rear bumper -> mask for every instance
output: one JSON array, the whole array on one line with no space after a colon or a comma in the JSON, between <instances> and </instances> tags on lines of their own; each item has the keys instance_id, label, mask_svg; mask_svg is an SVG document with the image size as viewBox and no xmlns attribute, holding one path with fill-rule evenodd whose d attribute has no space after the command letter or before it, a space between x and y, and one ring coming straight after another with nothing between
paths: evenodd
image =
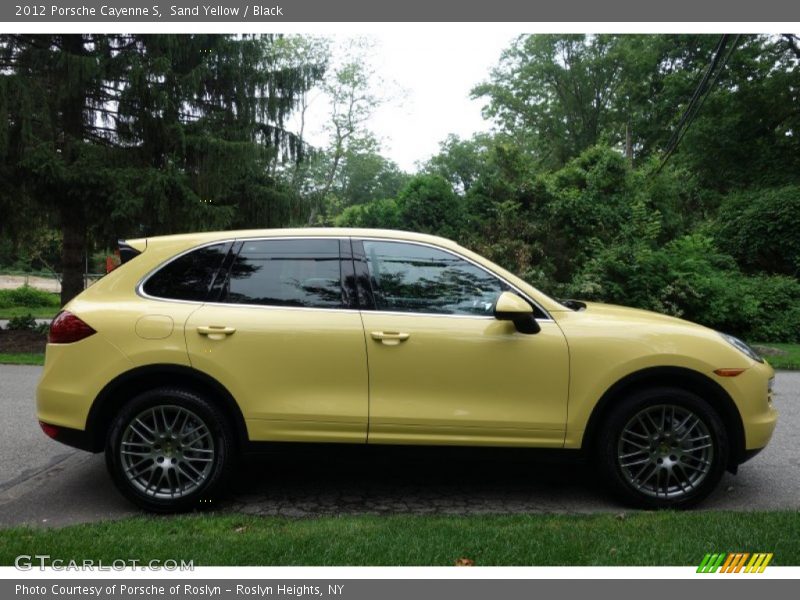
<instances>
[{"instance_id":1,"label":"rear bumper","mask_svg":"<svg viewBox=\"0 0 800 600\"><path fill-rule=\"evenodd\" d=\"M77 342L69 344L47 344L44 368L36 390L37 419L41 422L66 430L81 431L87 429L87 419L94 400L106 384L119 374L130 368L130 363L115 346L108 342L99 333ZM70 439L75 436L67 435Z\"/></svg>"},{"instance_id":2,"label":"rear bumper","mask_svg":"<svg viewBox=\"0 0 800 600\"><path fill-rule=\"evenodd\" d=\"M43 430L48 437L66 445L82 450L90 452L97 452L99 451L95 446L91 437L86 431L39 422Z\"/></svg>"}]
</instances>

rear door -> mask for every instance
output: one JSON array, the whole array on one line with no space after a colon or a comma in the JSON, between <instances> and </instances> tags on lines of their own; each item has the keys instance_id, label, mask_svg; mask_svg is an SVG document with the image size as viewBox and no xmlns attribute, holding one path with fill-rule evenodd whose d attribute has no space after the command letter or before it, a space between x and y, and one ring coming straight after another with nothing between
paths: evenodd
<instances>
[{"instance_id":1,"label":"rear door","mask_svg":"<svg viewBox=\"0 0 800 600\"><path fill-rule=\"evenodd\" d=\"M234 246L231 258L211 291L212 297L187 320L185 331L191 365L215 378L231 392L241 407L251 441L366 442L368 414L368 386L364 332L355 299L343 282L352 281L352 264L349 241L330 238L271 238L239 240Z\"/></svg>"}]
</instances>

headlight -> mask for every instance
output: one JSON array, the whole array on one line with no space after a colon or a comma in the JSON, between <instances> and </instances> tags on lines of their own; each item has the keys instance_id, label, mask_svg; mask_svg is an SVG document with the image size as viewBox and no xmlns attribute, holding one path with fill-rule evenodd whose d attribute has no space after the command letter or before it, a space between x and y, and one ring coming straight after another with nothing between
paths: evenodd
<instances>
[{"instance_id":1,"label":"headlight","mask_svg":"<svg viewBox=\"0 0 800 600\"><path fill-rule=\"evenodd\" d=\"M720 333L721 337L748 357L757 362L763 363L764 359L742 340L728 334Z\"/></svg>"}]
</instances>

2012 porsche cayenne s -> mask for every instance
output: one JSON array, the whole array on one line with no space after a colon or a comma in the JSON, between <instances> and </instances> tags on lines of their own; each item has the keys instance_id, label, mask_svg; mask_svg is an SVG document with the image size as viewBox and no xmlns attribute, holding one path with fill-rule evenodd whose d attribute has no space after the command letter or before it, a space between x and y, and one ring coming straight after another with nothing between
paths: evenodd
<instances>
[{"instance_id":1,"label":"2012 porsche cayenne s","mask_svg":"<svg viewBox=\"0 0 800 600\"><path fill-rule=\"evenodd\" d=\"M343 229L300 229L203 233L130 240L119 245L123 264L71 301L52 323L43 374L37 390L38 417L44 432L57 440L93 452L104 451L111 476L122 493L138 505L154 511L186 510L216 494L237 455L259 442L478 446L552 448L581 452L599 465L601 476L625 502L646 507L689 507L713 491L725 470L732 470L768 444L778 417L771 401L772 368L740 340L686 321L645 311L594 303L556 301L500 267L454 243L438 237L398 231Z\"/></svg>"}]
</instances>

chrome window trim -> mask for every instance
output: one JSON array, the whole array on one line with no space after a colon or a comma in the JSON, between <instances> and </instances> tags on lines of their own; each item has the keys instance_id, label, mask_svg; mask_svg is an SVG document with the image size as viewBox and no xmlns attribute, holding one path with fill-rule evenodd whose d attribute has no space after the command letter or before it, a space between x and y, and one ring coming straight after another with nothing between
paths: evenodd
<instances>
[{"instance_id":1,"label":"chrome window trim","mask_svg":"<svg viewBox=\"0 0 800 600\"><path fill-rule=\"evenodd\" d=\"M140 279L135 288L136 294L141 297L152 300L166 302L175 302L187 304L200 305L205 303L202 301L185 300L170 298L166 298L150 295L144 291L144 286L150 278L159 271L180 258L194 251L216 245L223 245L227 243L234 243L235 239L227 238L197 245L183 251L163 261L149 271Z\"/></svg>"},{"instance_id":2,"label":"chrome window trim","mask_svg":"<svg viewBox=\"0 0 800 600\"><path fill-rule=\"evenodd\" d=\"M336 311L347 310L354 311L354 309L299 307L285 307L269 305L227 303L221 303L164 298L147 294L143 289L148 280L159 271L176 260L194 251L219 244L234 243L238 241L300 240L315 239L327 239L339 241L350 238L346 236L338 237L330 236L268 236L264 237L225 238L204 243L185 250L167 259L146 273L139 281L135 289L137 295L144 298L157 301L205 305L203 304L229 306L248 306L264 308L296 309L311 310L327 310Z\"/></svg>"},{"instance_id":3,"label":"chrome window trim","mask_svg":"<svg viewBox=\"0 0 800 600\"><path fill-rule=\"evenodd\" d=\"M392 238L365 236L352 238L359 241L378 241L409 244L432 248L449 254L455 257L471 264L491 276L499 280L504 283L517 293L539 309L542 313L546 315L546 318L537 318L536 322L555 322L550 313L531 297L503 277L484 266L469 258L448 248L444 248L430 243L417 241ZM453 317L482 318L495 319L491 316L473 315L443 315L436 313L408 312L394 311L379 311L367 311L375 313L402 314L406 315L410 314L432 316L449 316Z\"/></svg>"},{"instance_id":4,"label":"chrome window trim","mask_svg":"<svg viewBox=\"0 0 800 600\"><path fill-rule=\"evenodd\" d=\"M300 240L328 239L335 240L379 241L410 244L431 248L444 252L469 263L502 282L539 309L547 317L535 319L540 323L555 322L549 312L527 294L498 274L469 258L451 250L431 243L395 238L364 236L275 236L234 238L225 238L204 243L185 250L160 263L141 278L135 289L137 295L146 299L164 302L174 302L196 305L247 307L265 309L338 312L345 312L396 315L414 315L430 317L460 318L489 320L495 317L488 315L460 315L420 312L410 312L354 309L350 308L330 308L300 307L198 301L164 298L150 295L145 292L143 288L149 278L172 262L193 251L218 244L235 243L239 241Z\"/></svg>"}]
</instances>

